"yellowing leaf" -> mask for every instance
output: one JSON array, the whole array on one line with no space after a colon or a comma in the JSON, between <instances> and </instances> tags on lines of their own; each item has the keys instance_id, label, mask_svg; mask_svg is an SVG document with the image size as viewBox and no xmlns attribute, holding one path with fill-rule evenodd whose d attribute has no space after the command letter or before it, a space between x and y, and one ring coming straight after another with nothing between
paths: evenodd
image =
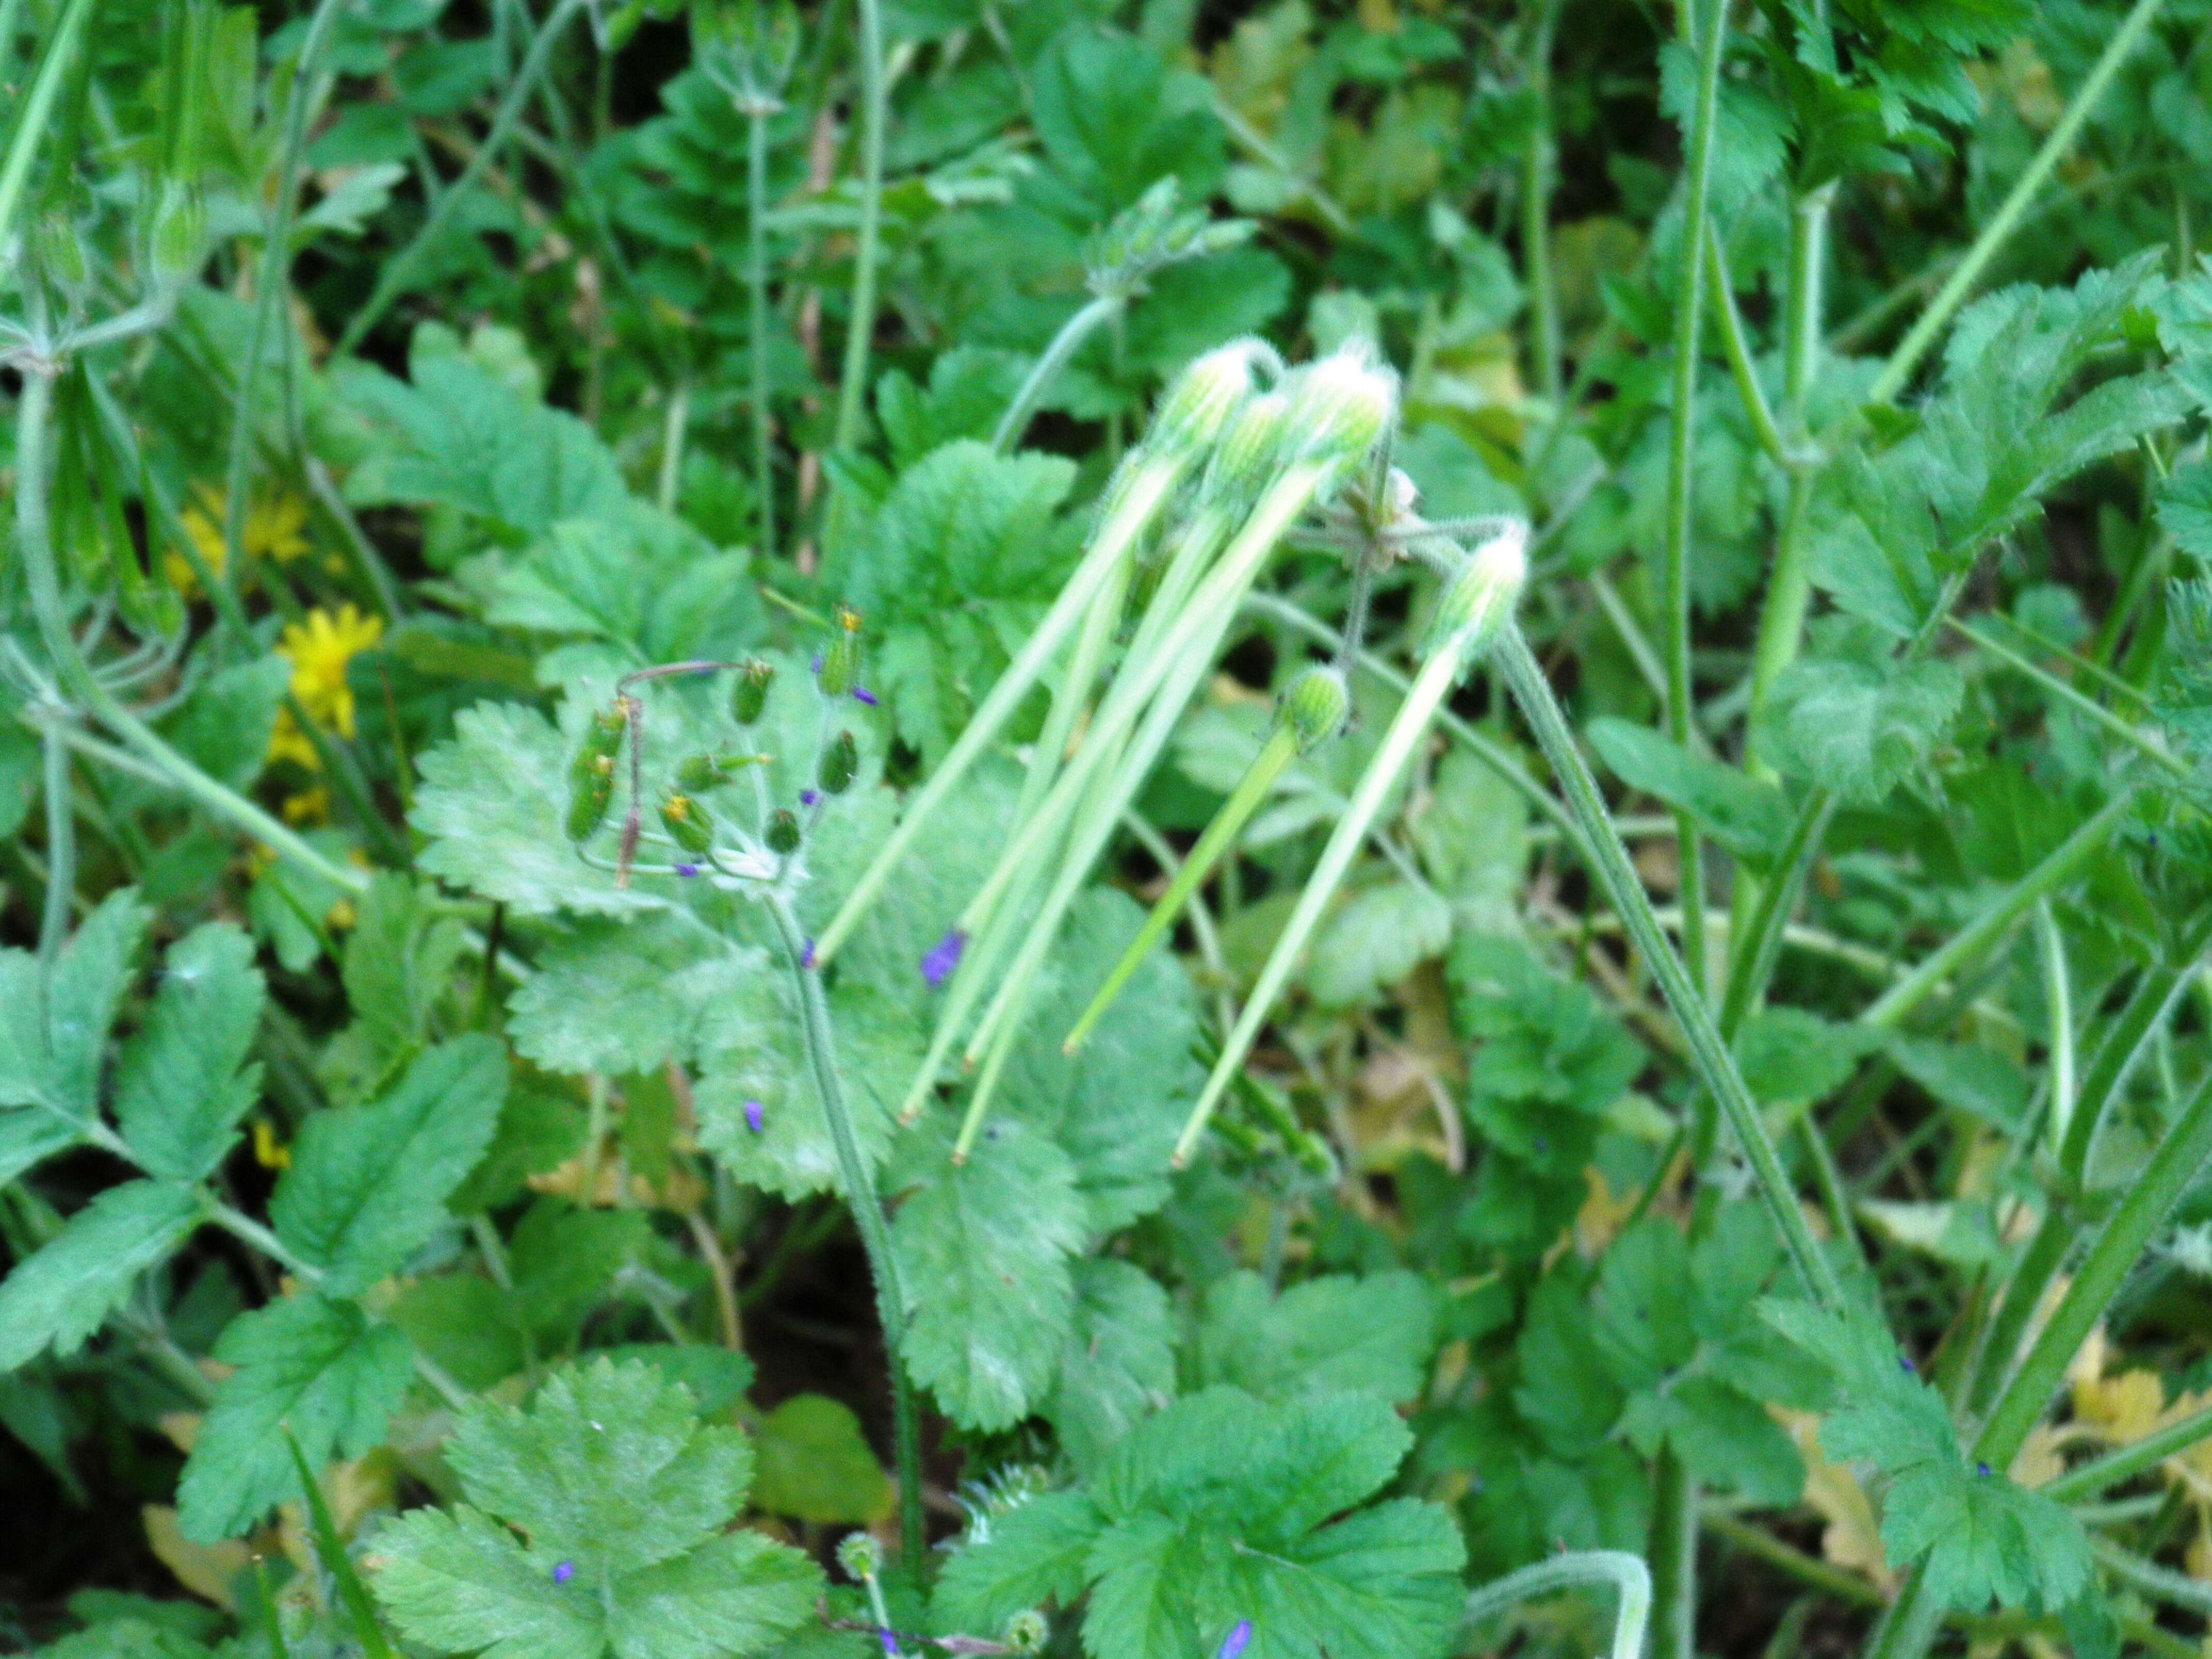
<instances>
[{"instance_id":1,"label":"yellowing leaf","mask_svg":"<svg viewBox=\"0 0 2212 1659\"><path fill-rule=\"evenodd\" d=\"M149 1548L184 1587L191 1592L228 1610L235 1610L233 1580L251 1564L252 1551L245 1540L232 1540L212 1545L202 1545L185 1539L179 1528L175 1507L149 1504L142 1506L142 1516Z\"/></svg>"},{"instance_id":2,"label":"yellowing leaf","mask_svg":"<svg viewBox=\"0 0 2212 1659\"><path fill-rule=\"evenodd\" d=\"M1829 1562L1864 1575L1887 1592L1893 1587L1894 1577L1887 1566L1870 1499L1846 1466L1828 1462L1821 1451L1818 1435L1819 1418L1814 1413L1769 1407L1791 1436L1805 1464L1806 1474L1802 1501L1823 1516L1822 1553Z\"/></svg>"}]
</instances>

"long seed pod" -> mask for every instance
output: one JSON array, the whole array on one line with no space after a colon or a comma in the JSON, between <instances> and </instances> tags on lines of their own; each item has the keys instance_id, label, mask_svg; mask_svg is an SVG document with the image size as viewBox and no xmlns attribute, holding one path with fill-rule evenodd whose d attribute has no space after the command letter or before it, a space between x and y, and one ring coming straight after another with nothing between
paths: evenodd
<instances>
[{"instance_id":1,"label":"long seed pod","mask_svg":"<svg viewBox=\"0 0 2212 1659\"><path fill-rule=\"evenodd\" d=\"M750 727L760 720L776 672L773 663L755 659L740 665L731 691L730 709L734 722L742 727Z\"/></svg>"},{"instance_id":2,"label":"long seed pod","mask_svg":"<svg viewBox=\"0 0 2212 1659\"><path fill-rule=\"evenodd\" d=\"M672 793L664 799L659 810L662 821L671 836L684 850L695 855L704 855L711 849L714 823L708 810L693 798L680 793Z\"/></svg>"},{"instance_id":3,"label":"long seed pod","mask_svg":"<svg viewBox=\"0 0 2212 1659\"><path fill-rule=\"evenodd\" d=\"M1140 929L1064 1040L1063 1053L1073 1054L1079 1048L1133 972L1164 934L1295 756L1310 750L1341 729L1349 700L1342 674L1333 668L1314 668L1303 674L1286 692L1273 730L1241 781L1181 865Z\"/></svg>"},{"instance_id":4,"label":"long seed pod","mask_svg":"<svg viewBox=\"0 0 2212 1659\"><path fill-rule=\"evenodd\" d=\"M613 763L611 757L600 757L594 763L592 769L572 778L571 797L566 823L567 835L572 841L580 843L589 839L605 821L611 801L613 788Z\"/></svg>"},{"instance_id":5,"label":"long seed pod","mask_svg":"<svg viewBox=\"0 0 2212 1659\"><path fill-rule=\"evenodd\" d=\"M1476 550L1447 594L1443 612L1460 619L1455 630L1436 642L1355 789L1233 1028L1176 1146L1172 1163L1182 1168L1249 1049L1395 782L1466 664L1488 647L1511 614L1526 576L1526 531L1517 525Z\"/></svg>"}]
</instances>

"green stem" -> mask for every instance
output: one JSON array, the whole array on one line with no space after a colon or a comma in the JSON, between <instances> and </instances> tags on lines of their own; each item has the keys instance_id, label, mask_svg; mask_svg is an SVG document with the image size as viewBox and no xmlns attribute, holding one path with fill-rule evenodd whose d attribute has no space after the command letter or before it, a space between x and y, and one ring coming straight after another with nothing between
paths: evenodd
<instances>
[{"instance_id":1,"label":"green stem","mask_svg":"<svg viewBox=\"0 0 2212 1659\"><path fill-rule=\"evenodd\" d=\"M899 1474L902 1566L912 1582L921 1583L925 1547L917 1410L903 1361L904 1332L909 1304L870 1167L862 1155L836 1066L833 1031L818 966L808 967L805 940L787 895L773 888L765 895L799 994L808 1058L837 1158L847 1201L868 1257L886 1350L894 1407L896 1458Z\"/></svg>"},{"instance_id":2,"label":"green stem","mask_svg":"<svg viewBox=\"0 0 2212 1659\"><path fill-rule=\"evenodd\" d=\"M1680 272L1673 331L1666 507L1662 563L1662 610L1666 623L1667 733L1686 748L1693 720L1689 573L1693 512L1695 411L1707 246L1705 229L1726 13L1723 0L1705 5L1696 41L1698 78L1689 129L1684 136L1686 169ZM1692 983L1703 995L1706 980L1702 848L1696 819L1686 811L1677 813L1679 872L1683 907L1683 955Z\"/></svg>"},{"instance_id":3,"label":"green stem","mask_svg":"<svg viewBox=\"0 0 2212 1659\"><path fill-rule=\"evenodd\" d=\"M2122 785L2102 807L1967 926L1890 988L1860 1015L1861 1023L1879 1030L1894 1030L1920 1002L1964 967L1978 959L2039 902L2069 883L2122 823L2133 805L2135 786Z\"/></svg>"},{"instance_id":4,"label":"green stem","mask_svg":"<svg viewBox=\"0 0 2212 1659\"><path fill-rule=\"evenodd\" d=\"M2059 1502L2074 1503L2089 1499L2171 1457L2181 1454L2212 1435L2212 1406L2207 1406L2124 1447L2058 1476L2039 1489L2045 1495Z\"/></svg>"},{"instance_id":5,"label":"green stem","mask_svg":"<svg viewBox=\"0 0 2212 1659\"><path fill-rule=\"evenodd\" d=\"M2082 1078L2072 1120L2061 1143L2058 1158L2062 1193L2079 1194L2085 1187L2087 1165L2102 1118L2186 987L2206 949L2212 946L2212 910L2196 919L2173 953L2142 974L2126 1004L2109 1025Z\"/></svg>"},{"instance_id":6,"label":"green stem","mask_svg":"<svg viewBox=\"0 0 2212 1659\"><path fill-rule=\"evenodd\" d=\"M2032 660L1971 625L1954 618L1945 618L1946 626L2023 675L2176 778L2188 778L2191 768L2166 750L2160 741Z\"/></svg>"},{"instance_id":7,"label":"green stem","mask_svg":"<svg viewBox=\"0 0 2212 1659\"><path fill-rule=\"evenodd\" d=\"M816 943L817 964L826 964L866 913L913 840L1009 720L1070 628L1083 616L1097 590L1152 519L1188 463L1181 455L1149 459L1130 477L1085 557L1035 631L970 719L927 781L910 799L900 821L854 886Z\"/></svg>"},{"instance_id":8,"label":"green stem","mask_svg":"<svg viewBox=\"0 0 2212 1659\"><path fill-rule=\"evenodd\" d=\"M15 113L13 131L4 161L0 163L0 246L14 237L15 218L40 140L52 125L52 109L97 0L70 0L53 29L28 95Z\"/></svg>"},{"instance_id":9,"label":"green stem","mask_svg":"<svg viewBox=\"0 0 2212 1659\"><path fill-rule=\"evenodd\" d=\"M1551 257L1549 224L1554 161L1551 60L1561 0L1538 0L1527 18L1531 40L1525 76L1537 109L1523 157L1521 210L1524 275L1529 297L1535 386L1550 407L1553 423L1564 422L1561 332L1557 292Z\"/></svg>"},{"instance_id":10,"label":"green stem","mask_svg":"<svg viewBox=\"0 0 2212 1659\"><path fill-rule=\"evenodd\" d=\"M246 519L249 469L253 445L252 418L264 345L279 304L289 291L290 238L314 71L327 30L349 0L321 0L311 20L298 55L287 100L283 143L277 161L276 185L245 355L238 368L232 419L222 532L224 562L220 579L233 590L242 579L241 539Z\"/></svg>"},{"instance_id":11,"label":"green stem","mask_svg":"<svg viewBox=\"0 0 2212 1659\"><path fill-rule=\"evenodd\" d=\"M885 94L879 0L858 0L859 51L862 107L860 212L853 290L834 441L838 448L849 447L857 438L863 407L874 321L884 137Z\"/></svg>"},{"instance_id":12,"label":"green stem","mask_svg":"<svg viewBox=\"0 0 2212 1659\"><path fill-rule=\"evenodd\" d=\"M42 733L42 751L47 834L46 882L38 951L42 964L51 969L67 935L75 888L76 848L72 783L65 739L58 719Z\"/></svg>"},{"instance_id":13,"label":"green stem","mask_svg":"<svg viewBox=\"0 0 2212 1659\"><path fill-rule=\"evenodd\" d=\"M2062 1143L2076 1104L2076 1059L2073 1030L2071 981L2063 939L2047 897L2036 901L2032 915L2047 1010L2050 1076L2050 1119L2055 1139Z\"/></svg>"},{"instance_id":14,"label":"green stem","mask_svg":"<svg viewBox=\"0 0 2212 1659\"><path fill-rule=\"evenodd\" d=\"M586 10L590 0L560 0L538 29L494 115L492 124L460 174L431 207L413 238L386 263L367 301L351 318L334 349L333 356L343 357L354 352L411 280L416 265L444 230L458 204L466 199L502 149L550 58L553 47L569 22Z\"/></svg>"},{"instance_id":15,"label":"green stem","mask_svg":"<svg viewBox=\"0 0 2212 1659\"><path fill-rule=\"evenodd\" d=\"M1977 283L1988 264L2014 228L2035 194L2070 147L2089 112L2158 11L2162 0L2137 0L2030 163L1926 310L1893 352L1868 392L1867 401L1879 404L1893 399L1905 386L1920 361Z\"/></svg>"},{"instance_id":16,"label":"green stem","mask_svg":"<svg viewBox=\"0 0 2212 1659\"><path fill-rule=\"evenodd\" d=\"M52 375L33 366L23 374L18 399L15 465L17 544L38 628L61 683L71 696L185 795L312 872L353 894L366 890L368 872L332 861L256 805L220 784L178 754L101 686L81 655L68 624L50 540L46 440L52 389Z\"/></svg>"},{"instance_id":17,"label":"green stem","mask_svg":"<svg viewBox=\"0 0 2212 1659\"><path fill-rule=\"evenodd\" d=\"M1711 266L1712 315L1722 337L1723 350L1740 400L1761 450L1778 466L1792 467L1793 457L1758 379L1756 367L1735 301L1718 228L1710 218L1706 222L1707 258Z\"/></svg>"},{"instance_id":18,"label":"green stem","mask_svg":"<svg viewBox=\"0 0 2212 1659\"><path fill-rule=\"evenodd\" d=\"M1125 983L1169 928L1213 866L1270 790L1297 749L1297 733L1286 726L1273 732L1243 778L1180 866L1141 927L1063 1042L1063 1053L1073 1054L1084 1042Z\"/></svg>"},{"instance_id":19,"label":"green stem","mask_svg":"<svg viewBox=\"0 0 2212 1659\"><path fill-rule=\"evenodd\" d=\"M1462 1618L1468 1625L1518 1604L1559 1589L1592 1584L1614 1586L1619 1596L1610 1659L1638 1659L1652 1603L1652 1579L1642 1559L1626 1552L1601 1550L1560 1554L1527 1566L1471 1592Z\"/></svg>"},{"instance_id":20,"label":"green stem","mask_svg":"<svg viewBox=\"0 0 2212 1659\"><path fill-rule=\"evenodd\" d=\"M1246 1056L1323 912L1334 896L1383 802L1464 665L1462 640L1453 637L1432 650L1373 753L1226 1040L1175 1147L1172 1162L1178 1168L1186 1164L1206 1125Z\"/></svg>"},{"instance_id":21,"label":"green stem","mask_svg":"<svg viewBox=\"0 0 2212 1659\"><path fill-rule=\"evenodd\" d=\"M748 265L750 398L762 553L771 559L777 550L773 459L773 419L769 388L769 336L770 313L766 225L769 109L757 106L748 112Z\"/></svg>"},{"instance_id":22,"label":"green stem","mask_svg":"<svg viewBox=\"0 0 2212 1659\"><path fill-rule=\"evenodd\" d=\"M660 511L672 514L676 507L690 421L689 386L679 380L671 393L665 413L662 443L656 482L655 503Z\"/></svg>"},{"instance_id":23,"label":"green stem","mask_svg":"<svg viewBox=\"0 0 2212 1659\"><path fill-rule=\"evenodd\" d=\"M1653 1472L1653 1505L1650 1550L1653 1582L1654 1659L1695 1659L1696 1556L1698 1526L1698 1498L1696 1481L1671 1445L1660 1450Z\"/></svg>"},{"instance_id":24,"label":"green stem","mask_svg":"<svg viewBox=\"0 0 2212 1659\"><path fill-rule=\"evenodd\" d=\"M1091 335L1120 313L1127 301L1118 292L1095 296L1062 325L1044 352L1031 368L994 431L993 447L1001 454L1011 452L1022 437L1043 394Z\"/></svg>"},{"instance_id":25,"label":"green stem","mask_svg":"<svg viewBox=\"0 0 2212 1659\"><path fill-rule=\"evenodd\" d=\"M1818 1301L1832 1307L1842 1304L1842 1287L1808 1227L1757 1109L1705 999L1665 936L1611 819L1597 783L1580 755L1565 716L1518 628L1509 626L1494 654L1595 854L1595 872L1676 1018L1702 1083L1729 1117L1797 1270Z\"/></svg>"}]
</instances>

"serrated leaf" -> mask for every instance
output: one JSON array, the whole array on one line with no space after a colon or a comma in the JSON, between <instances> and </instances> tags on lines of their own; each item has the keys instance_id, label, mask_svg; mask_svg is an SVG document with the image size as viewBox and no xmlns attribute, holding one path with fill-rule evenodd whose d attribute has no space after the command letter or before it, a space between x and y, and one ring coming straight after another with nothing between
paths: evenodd
<instances>
[{"instance_id":1,"label":"serrated leaf","mask_svg":"<svg viewBox=\"0 0 2212 1659\"><path fill-rule=\"evenodd\" d=\"M1302 975L1302 981L1320 1005L1342 1008L1366 1001L1401 980L1419 964L1442 954L1452 937L1450 906L1431 889L1393 880L1355 892L1332 910L1314 940Z\"/></svg>"},{"instance_id":2,"label":"serrated leaf","mask_svg":"<svg viewBox=\"0 0 2212 1659\"><path fill-rule=\"evenodd\" d=\"M149 1173L186 1181L204 1177L217 1165L234 1140L236 1127L258 1095L259 1067L245 1064L256 1033L265 994L252 941L234 926L210 922L170 947L145 1023L125 1048L117 1082L115 1114L136 1160Z\"/></svg>"},{"instance_id":3,"label":"serrated leaf","mask_svg":"<svg viewBox=\"0 0 2212 1659\"><path fill-rule=\"evenodd\" d=\"M940 1627L1000 1630L1014 1612L1053 1602L1068 1606L1080 1597L1087 1580L1086 1563L1104 1522L1097 1508L1084 1492L1070 1491L1035 1497L972 1528L965 1544L952 1552L936 1588L933 1607Z\"/></svg>"},{"instance_id":4,"label":"serrated leaf","mask_svg":"<svg viewBox=\"0 0 2212 1659\"><path fill-rule=\"evenodd\" d=\"M800 1394L786 1400L762 1420L754 1435L758 1467L752 1502L763 1511L817 1524L874 1525L888 1518L892 1510L892 1490L850 1407L820 1394Z\"/></svg>"},{"instance_id":5,"label":"serrated leaf","mask_svg":"<svg viewBox=\"0 0 2212 1659\"><path fill-rule=\"evenodd\" d=\"M1052 1395L1042 1409L1077 1470L1090 1472L1133 1425L1170 1401L1176 1391L1174 1334L1166 1291L1139 1267L1112 1257L1079 1261L1073 1265L1075 1312Z\"/></svg>"},{"instance_id":6,"label":"serrated leaf","mask_svg":"<svg viewBox=\"0 0 2212 1659\"><path fill-rule=\"evenodd\" d=\"M433 1010L453 990L454 969L470 948L460 919L438 908L433 892L398 872L379 872L356 906L356 918L342 954L341 975L359 1031L371 1056L371 1078L380 1082L392 1065L411 1058L430 1035Z\"/></svg>"},{"instance_id":7,"label":"serrated leaf","mask_svg":"<svg viewBox=\"0 0 2212 1659\"><path fill-rule=\"evenodd\" d=\"M1364 1393L1394 1404L1416 1397L1437 1340L1436 1297L1429 1285L1413 1273L1395 1270L1367 1276L1331 1275L1309 1279L1273 1297L1259 1274L1247 1271L1230 1275L1207 1288L1196 1336L1195 1366L1200 1382L1231 1384L1264 1399L1290 1400L1299 1396Z\"/></svg>"},{"instance_id":8,"label":"serrated leaf","mask_svg":"<svg viewBox=\"0 0 2212 1659\"><path fill-rule=\"evenodd\" d=\"M1074 1294L1067 1259L1084 1241L1084 1211L1069 1159L1052 1140L1017 1118L989 1123L964 1164L950 1162L951 1135L940 1121L901 1136L886 1187L901 1194L891 1231L910 1305L902 1355L914 1380L930 1388L948 1416L966 1427L989 1431L1010 1426L1037 1407L1049 1387L1073 1320Z\"/></svg>"},{"instance_id":9,"label":"serrated leaf","mask_svg":"<svg viewBox=\"0 0 2212 1659\"><path fill-rule=\"evenodd\" d=\"M1876 662L1861 657L1808 656L1793 664L1775 681L1755 739L1760 753L1779 770L1858 805L1876 805L1905 775L1926 759L1958 708L1964 687L1956 670L1943 661Z\"/></svg>"},{"instance_id":10,"label":"serrated leaf","mask_svg":"<svg viewBox=\"0 0 2212 1659\"><path fill-rule=\"evenodd\" d=\"M479 1402L465 1413L447 1451L467 1499L452 1512L414 1510L376 1535L376 1595L401 1631L421 1643L516 1659L546 1654L588 1659L611 1650L621 1659L701 1659L759 1652L811 1616L821 1576L798 1553L752 1531L723 1532L744 1498L752 1464L745 1438L734 1429L701 1426L688 1394L645 1363L599 1361L554 1374L526 1408Z\"/></svg>"},{"instance_id":11,"label":"serrated leaf","mask_svg":"<svg viewBox=\"0 0 2212 1659\"><path fill-rule=\"evenodd\" d=\"M618 1074L647 1072L672 1060L688 1063L719 1026L738 1022L749 1031L764 1028L780 1012L769 976L775 970L766 951L732 945L719 945L673 914L625 922L588 921L548 946L538 957L537 972L509 997L510 1036L519 1052L544 1067L562 1073Z\"/></svg>"},{"instance_id":12,"label":"serrated leaf","mask_svg":"<svg viewBox=\"0 0 2212 1659\"><path fill-rule=\"evenodd\" d=\"M76 1352L127 1296L139 1274L161 1262L203 1219L199 1195L191 1186L142 1179L110 1188L71 1217L59 1235L21 1261L0 1285L0 1371L12 1370L51 1346L64 1355Z\"/></svg>"},{"instance_id":13,"label":"serrated leaf","mask_svg":"<svg viewBox=\"0 0 2212 1659\"><path fill-rule=\"evenodd\" d=\"M1592 748L1621 781L1674 809L1689 813L1720 843L1741 858L1771 861L1789 834L1789 809L1778 788L1709 757L1696 755L1657 732L1608 716L1592 722L1586 732Z\"/></svg>"},{"instance_id":14,"label":"serrated leaf","mask_svg":"<svg viewBox=\"0 0 2212 1659\"><path fill-rule=\"evenodd\" d=\"M271 1200L270 1215L279 1238L305 1261L326 1271L322 1288L332 1294L356 1294L400 1266L435 1230L447 1198L490 1143L507 1085L507 1061L502 1046L487 1036L470 1034L422 1054L390 1091L368 1104L322 1111L307 1118L292 1149L291 1162Z\"/></svg>"},{"instance_id":15,"label":"serrated leaf","mask_svg":"<svg viewBox=\"0 0 2212 1659\"><path fill-rule=\"evenodd\" d=\"M40 1106L79 1122L90 1121L98 1110L100 1070L108 1030L131 980L149 916L133 890L112 892L77 927L46 975L32 953L12 950L0 951L0 1104Z\"/></svg>"},{"instance_id":16,"label":"serrated leaf","mask_svg":"<svg viewBox=\"0 0 2212 1659\"><path fill-rule=\"evenodd\" d=\"M381 1441L389 1414L401 1401L413 1373L407 1340L394 1326L370 1326L357 1305L308 1292L272 1304L232 1322L216 1346L214 1357L233 1369L202 1422L179 1485L179 1522L185 1536L207 1544L242 1534L256 1524L272 1504L295 1497L295 1478L282 1431L289 1431L313 1468L335 1457L356 1458Z\"/></svg>"},{"instance_id":17,"label":"serrated leaf","mask_svg":"<svg viewBox=\"0 0 2212 1659\"><path fill-rule=\"evenodd\" d=\"M1621 1387L1632 1391L1654 1388L1666 1374L1685 1365L1694 1353L1698 1341L1691 1317L1691 1254L1677 1227L1658 1217L1649 1217L1613 1241L1601 1265L1593 1302L1593 1331L1601 1353Z\"/></svg>"}]
</instances>

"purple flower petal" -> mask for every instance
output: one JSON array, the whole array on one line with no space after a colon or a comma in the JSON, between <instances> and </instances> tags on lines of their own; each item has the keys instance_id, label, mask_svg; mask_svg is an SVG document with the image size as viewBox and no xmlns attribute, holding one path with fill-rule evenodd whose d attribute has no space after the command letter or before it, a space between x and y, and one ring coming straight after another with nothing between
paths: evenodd
<instances>
[{"instance_id":1,"label":"purple flower petal","mask_svg":"<svg viewBox=\"0 0 2212 1659\"><path fill-rule=\"evenodd\" d=\"M957 927L947 931L937 943L926 952L921 962L921 971L927 985L933 988L939 987L957 968L961 959L967 937Z\"/></svg>"},{"instance_id":2,"label":"purple flower petal","mask_svg":"<svg viewBox=\"0 0 2212 1659\"><path fill-rule=\"evenodd\" d=\"M696 877L700 868L696 864L685 863L675 866L675 872L678 876L684 878Z\"/></svg>"},{"instance_id":3,"label":"purple flower petal","mask_svg":"<svg viewBox=\"0 0 2212 1659\"><path fill-rule=\"evenodd\" d=\"M879 700L875 695L865 688L857 685L852 688L851 695L857 701L866 706L872 707L878 707Z\"/></svg>"},{"instance_id":4,"label":"purple flower petal","mask_svg":"<svg viewBox=\"0 0 2212 1659\"><path fill-rule=\"evenodd\" d=\"M811 787L802 791L799 799L802 805L811 808L816 805L820 799L819 791Z\"/></svg>"},{"instance_id":5,"label":"purple flower petal","mask_svg":"<svg viewBox=\"0 0 2212 1659\"><path fill-rule=\"evenodd\" d=\"M1249 1618L1238 1621L1223 1639L1217 1651L1216 1659L1237 1659L1248 1645L1252 1636L1252 1625Z\"/></svg>"},{"instance_id":6,"label":"purple flower petal","mask_svg":"<svg viewBox=\"0 0 2212 1659\"><path fill-rule=\"evenodd\" d=\"M884 1653L888 1656L896 1656L899 1650L891 1632L887 1628L879 1627L878 1632L878 1637Z\"/></svg>"},{"instance_id":7,"label":"purple flower petal","mask_svg":"<svg viewBox=\"0 0 2212 1659\"><path fill-rule=\"evenodd\" d=\"M1990 1465L1984 1462L1978 1462L1976 1465L1976 1473L1978 1476L1987 1478L1991 1473Z\"/></svg>"},{"instance_id":8,"label":"purple flower petal","mask_svg":"<svg viewBox=\"0 0 2212 1659\"><path fill-rule=\"evenodd\" d=\"M812 654L811 665L811 672L818 677L823 666L825 659L823 652L817 648Z\"/></svg>"},{"instance_id":9,"label":"purple flower petal","mask_svg":"<svg viewBox=\"0 0 2212 1659\"><path fill-rule=\"evenodd\" d=\"M563 1560L556 1565L552 1571L552 1580L556 1585L566 1583L574 1574L574 1565L571 1561Z\"/></svg>"},{"instance_id":10,"label":"purple flower petal","mask_svg":"<svg viewBox=\"0 0 2212 1659\"><path fill-rule=\"evenodd\" d=\"M763 1107L759 1100L748 1100L744 1103L743 1111L749 1130L755 1134L762 1133L763 1120Z\"/></svg>"},{"instance_id":11,"label":"purple flower petal","mask_svg":"<svg viewBox=\"0 0 2212 1659\"><path fill-rule=\"evenodd\" d=\"M800 964L803 969L811 969L814 968L816 963L815 946L814 942L811 938L804 940Z\"/></svg>"}]
</instances>

